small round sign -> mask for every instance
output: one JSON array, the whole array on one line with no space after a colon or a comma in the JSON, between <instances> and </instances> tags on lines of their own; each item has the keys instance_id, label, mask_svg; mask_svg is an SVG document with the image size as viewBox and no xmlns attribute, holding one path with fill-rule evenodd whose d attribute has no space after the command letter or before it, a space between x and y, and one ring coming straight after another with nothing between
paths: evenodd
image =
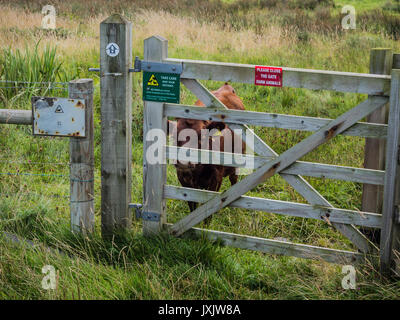
<instances>
[{"instance_id":1,"label":"small round sign","mask_svg":"<svg viewBox=\"0 0 400 320\"><path fill-rule=\"evenodd\" d=\"M118 55L120 50L119 46L115 43L109 43L106 47L106 52L108 56L113 57L117 56Z\"/></svg>"}]
</instances>

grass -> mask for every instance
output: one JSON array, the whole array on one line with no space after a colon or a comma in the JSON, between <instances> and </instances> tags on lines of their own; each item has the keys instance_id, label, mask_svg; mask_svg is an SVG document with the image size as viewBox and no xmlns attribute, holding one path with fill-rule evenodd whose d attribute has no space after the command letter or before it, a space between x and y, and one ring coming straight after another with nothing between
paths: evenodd
<instances>
[{"instance_id":1,"label":"grass","mask_svg":"<svg viewBox=\"0 0 400 320\"><path fill-rule=\"evenodd\" d=\"M375 0L335 0L335 4L339 7L344 7L342 6L349 5L354 6L356 10L362 10L362 11L375 9L380 8L388 4L389 3L396 3L396 1Z\"/></svg>"},{"instance_id":2,"label":"grass","mask_svg":"<svg viewBox=\"0 0 400 320\"><path fill-rule=\"evenodd\" d=\"M150 240L141 237L141 221L133 221L131 231L105 243L100 236L100 100L98 75L86 70L99 64L98 40L99 23L110 13L102 0L84 3L75 1L66 2L56 1L58 32L37 32L41 19L41 2L19 1L1 5L0 39L2 44L0 61L8 61L0 74L2 79L13 77L17 80L64 81L77 77L90 77L95 79L95 206L96 230L92 236L83 239L69 232L69 170L68 140L58 138L35 138L31 136L31 128L22 126L0 126L0 230L15 233L38 244L36 248L14 245L0 238L0 298L7 299L399 299L400 282L390 283L380 278L374 265L357 266L357 290L344 290L341 286L341 267L323 262L276 256L225 247L202 240L178 239L163 236ZM172 1L160 1L157 5L136 1L135 11L126 1L114 1L110 10L124 13L134 24L133 54L143 57L143 39L154 34L160 34L169 40L170 57L357 72L368 72L369 50L374 47L389 47L399 53L400 46L380 25L370 30L363 28L346 32L329 31L335 24L328 19L326 26L308 28L307 21L302 22L298 17L322 15L324 9L283 8L275 21L267 20L276 13L272 1L243 1L240 5L234 1L227 4L227 15L217 18L213 10L218 2L191 2L192 13L187 1L180 2L181 11L172 10ZM283 237L295 242L341 249L354 250L352 244L324 222L282 216L238 209L224 209L213 218L210 229L270 238ZM362 95L297 89L256 87L251 85L233 84L248 110L321 117L335 118L366 98ZM352 137L338 137L333 141L317 149L302 160L361 167L363 163L364 140ZM140 203L142 198L142 121L141 76L133 75L133 122L132 201ZM347 182L306 178L327 200L339 208L360 209L361 185ZM281 153L310 133L255 127L255 131L277 152ZM249 195L289 201L306 202L278 176L251 191ZM42 266L52 264L58 273L58 288L52 292L41 289ZM174 222L188 213L187 204L177 201L167 201L168 221ZM7 107L29 109L29 100L22 89L7 98ZM178 185L175 169L169 165L167 183ZM182 103L194 103L195 97L183 88ZM208 88L216 89L222 84L212 81L203 81ZM22 173L47 174L40 176L6 175L1 173ZM47 251L47 247L62 249L64 255ZM203 16L194 16L200 10L205 10ZM223 190L230 185L225 180Z\"/></svg>"}]
</instances>

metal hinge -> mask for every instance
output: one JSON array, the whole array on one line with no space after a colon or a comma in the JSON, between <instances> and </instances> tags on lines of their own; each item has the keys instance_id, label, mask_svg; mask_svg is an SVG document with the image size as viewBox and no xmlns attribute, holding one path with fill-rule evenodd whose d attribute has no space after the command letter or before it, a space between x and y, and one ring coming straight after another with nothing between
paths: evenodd
<instances>
[{"instance_id":1,"label":"metal hinge","mask_svg":"<svg viewBox=\"0 0 400 320\"><path fill-rule=\"evenodd\" d=\"M156 222L160 221L160 216L162 216L158 213L152 212L146 212L142 211L143 205L141 204L137 204L131 203L130 205L129 203L129 208L134 208L135 212L135 215L136 219L141 219L145 221L152 221Z\"/></svg>"},{"instance_id":2,"label":"metal hinge","mask_svg":"<svg viewBox=\"0 0 400 320\"><path fill-rule=\"evenodd\" d=\"M140 72L144 71L145 72L168 73L177 74L181 74L183 71L182 63L173 64L158 62L149 61L141 60L136 55L134 63L134 68L129 68L129 72ZM100 68L89 68L89 71L98 72L100 72ZM114 74L108 73L104 75L110 75L115 76L118 74ZM119 74L117 75L121 75L123 74Z\"/></svg>"}]
</instances>

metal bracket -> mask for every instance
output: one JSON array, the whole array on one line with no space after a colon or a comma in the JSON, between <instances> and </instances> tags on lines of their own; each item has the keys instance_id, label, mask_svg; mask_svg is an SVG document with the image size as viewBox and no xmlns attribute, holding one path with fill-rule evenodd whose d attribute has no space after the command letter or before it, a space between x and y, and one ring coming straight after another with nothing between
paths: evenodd
<instances>
[{"instance_id":1,"label":"metal bracket","mask_svg":"<svg viewBox=\"0 0 400 320\"><path fill-rule=\"evenodd\" d=\"M160 220L160 214L152 212L143 212L142 210L142 217L141 215L142 220L149 221L159 222Z\"/></svg>"},{"instance_id":2,"label":"metal bracket","mask_svg":"<svg viewBox=\"0 0 400 320\"><path fill-rule=\"evenodd\" d=\"M183 71L182 63L178 64L173 64L158 62L149 61L141 60L136 55L134 63L134 68L129 68L129 72L140 72L144 71L145 72L168 73L177 74L181 74ZM98 72L100 71L100 68L89 68L89 71ZM107 73L104 75L106 75L118 76L122 74L116 74Z\"/></svg>"},{"instance_id":3,"label":"metal bracket","mask_svg":"<svg viewBox=\"0 0 400 320\"><path fill-rule=\"evenodd\" d=\"M141 60L137 57L136 56L133 72L138 72L142 71L147 72L168 73L177 74L181 74L183 70L182 64L170 64L166 63L149 61Z\"/></svg>"},{"instance_id":4,"label":"metal bracket","mask_svg":"<svg viewBox=\"0 0 400 320\"><path fill-rule=\"evenodd\" d=\"M156 222L160 221L160 216L162 216L158 213L152 212L144 212L142 211L143 205L141 204L137 204L131 203L130 205L129 203L129 208L134 208L135 212L135 215L136 219L141 219L145 221L152 221Z\"/></svg>"}]
</instances>

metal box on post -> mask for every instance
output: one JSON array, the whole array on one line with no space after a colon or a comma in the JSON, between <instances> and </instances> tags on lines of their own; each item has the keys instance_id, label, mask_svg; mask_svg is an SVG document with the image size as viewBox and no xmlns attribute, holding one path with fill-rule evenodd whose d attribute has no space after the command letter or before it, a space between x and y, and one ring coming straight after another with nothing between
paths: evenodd
<instances>
[{"instance_id":1,"label":"metal box on post","mask_svg":"<svg viewBox=\"0 0 400 320\"><path fill-rule=\"evenodd\" d=\"M86 136L85 119L85 100L83 99L57 98L53 97L32 97L33 130L33 135L48 136L84 137Z\"/></svg>"}]
</instances>

